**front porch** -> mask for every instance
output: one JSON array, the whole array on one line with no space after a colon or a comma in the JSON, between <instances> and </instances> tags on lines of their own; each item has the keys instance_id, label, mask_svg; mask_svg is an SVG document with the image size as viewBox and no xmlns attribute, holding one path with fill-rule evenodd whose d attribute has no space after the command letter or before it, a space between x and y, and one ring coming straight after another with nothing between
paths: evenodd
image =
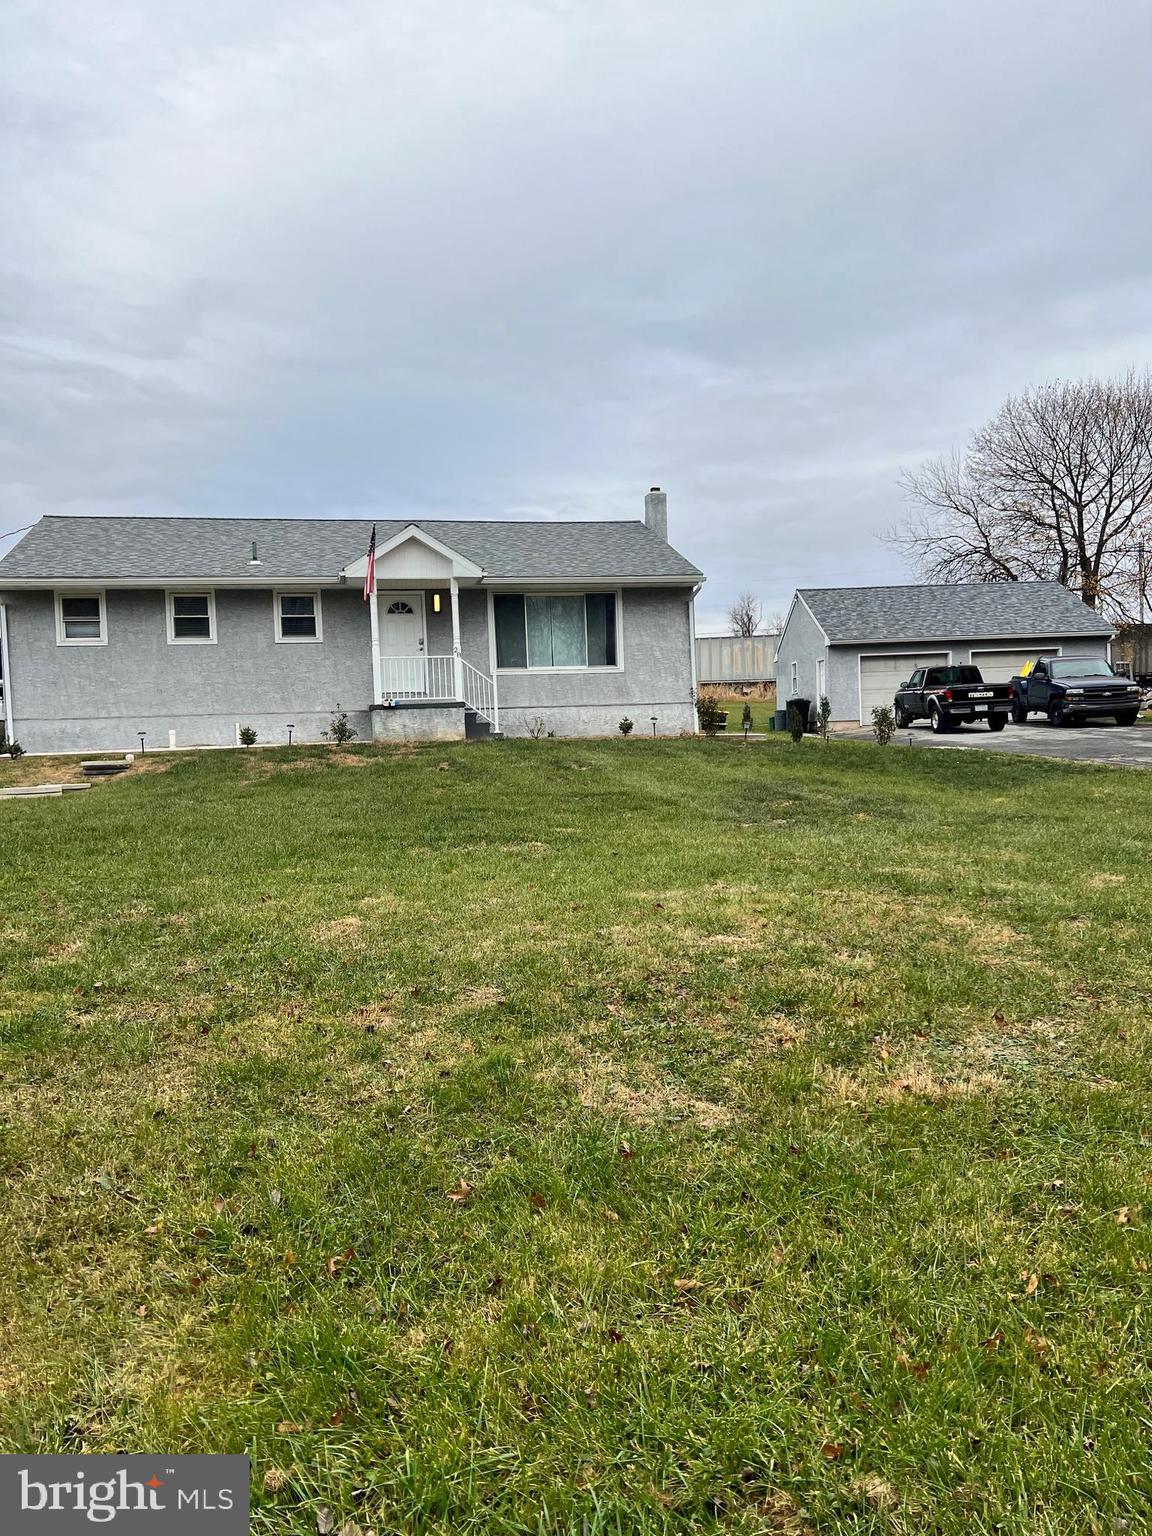
<instances>
[{"instance_id":1,"label":"front porch","mask_svg":"<svg viewBox=\"0 0 1152 1536\"><path fill-rule=\"evenodd\" d=\"M369 604L373 698L371 708L373 736L379 739L460 739L500 734L498 690L489 655L486 594L480 589L481 569L422 530L411 527L378 549L371 569L366 559L346 568L344 578L362 577L371 594ZM461 611L462 585L467 595L470 660L466 657Z\"/></svg>"}]
</instances>

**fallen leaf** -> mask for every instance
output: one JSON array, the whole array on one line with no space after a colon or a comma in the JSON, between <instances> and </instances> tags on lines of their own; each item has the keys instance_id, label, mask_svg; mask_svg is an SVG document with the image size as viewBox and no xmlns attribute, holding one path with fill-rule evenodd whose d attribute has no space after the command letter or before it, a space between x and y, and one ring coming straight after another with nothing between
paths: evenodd
<instances>
[{"instance_id":1,"label":"fallen leaf","mask_svg":"<svg viewBox=\"0 0 1152 1536\"><path fill-rule=\"evenodd\" d=\"M609 1341L614 1344L620 1344L623 1340L623 1336L621 1332L615 1328L611 1328L606 1331L606 1336Z\"/></svg>"},{"instance_id":2,"label":"fallen leaf","mask_svg":"<svg viewBox=\"0 0 1152 1536\"><path fill-rule=\"evenodd\" d=\"M634 1151L630 1144L626 1142L622 1142L619 1146L618 1151L620 1157L625 1160L633 1158L635 1155Z\"/></svg>"},{"instance_id":3,"label":"fallen leaf","mask_svg":"<svg viewBox=\"0 0 1152 1536\"><path fill-rule=\"evenodd\" d=\"M295 1422L284 1420L286 1421L279 1421L276 1425L276 1433L283 1435L295 1434L302 1432L303 1427Z\"/></svg>"},{"instance_id":4,"label":"fallen leaf","mask_svg":"<svg viewBox=\"0 0 1152 1536\"><path fill-rule=\"evenodd\" d=\"M334 1277L339 1270L356 1257L355 1249L350 1247L339 1254L329 1257L326 1263L326 1267L329 1277Z\"/></svg>"},{"instance_id":5,"label":"fallen leaf","mask_svg":"<svg viewBox=\"0 0 1152 1536\"><path fill-rule=\"evenodd\" d=\"M685 1292L698 1288L701 1282L696 1279L689 1279L678 1279L673 1282L676 1291Z\"/></svg>"},{"instance_id":6,"label":"fallen leaf","mask_svg":"<svg viewBox=\"0 0 1152 1536\"><path fill-rule=\"evenodd\" d=\"M460 1204L469 1200L474 1192L473 1186L461 1177L459 1185L448 1193L447 1198L454 1203Z\"/></svg>"},{"instance_id":7,"label":"fallen leaf","mask_svg":"<svg viewBox=\"0 0 1152 1536\"><path fill-rule=\"evenodd\" d=\"M619 1215L614 1211L609 1208L605 1208L603 1214L606 1219L611 1222L618 1222L620 1219Z\"/></svg>"},{"instance_id":8,"label":"fallen leaf","mask_svg":"<svg viewBox=\"0 0 1152 1536\"><path fill-rule=\"evenodd\" d=\"M266 1492L275 1493L282 1491L287 1484L288 1479L286 1474L281 1468L271 1467L264 1473L263 1486Z\"/></svg>"},{"instance_id":9,"label":"fallen leaf","mask_svg":"<svg viewBox=\"0 0 1152 1536\"><path fill-rule=\"evenodd\" d=\"M152 1236L156 1235L160 1232L162 1225L162 1220L145 1229L144 1235Z\"/></svg>"},{"instance_id":10,"label":"fallen leaf","mask_svg":"<svg viewBox=\"0 0 1152 1536\"><path fill-rule=\"evenodd\" d=\"M1114 1213L1114 1220L1118 1225L1125 1226L1130 1225L1134 1215L1138 1213L1140 1206L1124 1206Z\"/></svg>"},{"instance_id":11,"label":"fallen leaf","mask_svg":"<svg viewBox=\"0 0 1152 1536\"><path fill-rule=\"evenodd\" d=\"M1037 1273L1025 1271L1021 1273L1021 1280L1025 1285L1024 1296L1032 1296L1037 1291L1039 1284L1039 1277Z\"/></svg>"},{"instance_id":12,"label":"fallen leaf","mask_svg":"<svg viewBox=\"0 0 1152 1536\"><path fill-rule=\"evenodd\" d=\"M282 1192L277 1188L273 1188L270 1192L270 1199L274 1206L281 1206L283 1197Z\"/></svg>"},{"instance_id":13,"label":"fallen leaf","mask_svg":"<svg viewBox=\"0 0 1152 1536\"><path fill-rule=\"evenodd\" d=\"M1005 1336L1002 1330L998 1329L995 1332L980 1342L979 1347L986 1349L993 1350L997 1349L1004 1341Z\"/></svg>"},{"instance_id":14,"label":"fallen leaf","mask_svg":"<svg viewBox=\"0 0 1152 1536\"><path fill-rule=\"evenodd\" d=\"M825 1442L820 1447L820 1453L826 1460L833 1461L840 1459L845 1454L845 1446L840 1443Z\"/></svg>"},{"instance_id":15,"label":"fallen leaf","mask_svg":"<svg viewBox=\"0 0 1152 1536\"><path fill-rule=\"evenodd\" d=\"M1029 1328L1025 1330L1025 1341L1038 1355L1043 1356L1048 1352L1051 1347L1050 1341L1042 1335Z\"/></svg>"},{"instance_id":16,"label":"fallen leaf","mask_svg":"<svg viewBox=\"0 0 1152 1536\"><path fill-rule=\"evenodd\" d=\"M330 1536L335 1528L335 1520L330 1510L325 1506L320 1506L316 1513L316 1529L319 1536Z\"/></svg>"},{"instance_id":17,"label":"fallen leaf","mask_svg":"<svg viewBox=\"0 0 1152 1536\"><path fill-rule=\"evenodd\" d=\"M218 1214L223 1213L226 1208L226 1202L222 1196L218 1195L213 1199L213 1209Z\"/></svg>"},{"instance_id":18,"label":"fallen leaf","mask_svg":"<svg viewBox=\"0 0 1152 1536\"><path fill-rule=\"evenodd\" d=\"M537 1191L530 1198L530 1203L534 1209L543 1210L547 1208L547 1202L544 1196Z\"/></svg>"}]
</instances>

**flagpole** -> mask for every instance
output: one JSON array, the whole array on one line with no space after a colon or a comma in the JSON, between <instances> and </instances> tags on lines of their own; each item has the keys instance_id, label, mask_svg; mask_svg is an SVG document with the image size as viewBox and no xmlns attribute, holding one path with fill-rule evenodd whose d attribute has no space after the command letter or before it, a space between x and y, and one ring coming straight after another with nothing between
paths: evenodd
<instances>
[{"instance_id":1,"label":"flagpole","mask_svg":"<svg viewBox=\"0 0 1152 1536\"><path fill-rule=\"evenodd\" d=\"M383 705L383 688L380 632L377 593L377 584L375 562L373 558L371 565L370 625L373 692L373 701L375 705Z\"/></svg>"}]
</instances>

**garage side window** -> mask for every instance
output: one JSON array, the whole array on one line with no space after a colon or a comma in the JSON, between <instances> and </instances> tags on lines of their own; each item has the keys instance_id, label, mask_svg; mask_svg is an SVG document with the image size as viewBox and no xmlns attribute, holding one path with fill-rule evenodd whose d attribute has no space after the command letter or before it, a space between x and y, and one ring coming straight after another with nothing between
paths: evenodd
<instances>
[{"instance_id":1,"label":"garage side window","mask_svg":"<svg viewBox=\"0 0 1152 1536\"><path fill-rule=\"evenodd\" d=\"M88 593L59 593L55 594L57 639L58 645L107 645L107 629L105 597L101 591Z\"/></svg>"}]
</instances>

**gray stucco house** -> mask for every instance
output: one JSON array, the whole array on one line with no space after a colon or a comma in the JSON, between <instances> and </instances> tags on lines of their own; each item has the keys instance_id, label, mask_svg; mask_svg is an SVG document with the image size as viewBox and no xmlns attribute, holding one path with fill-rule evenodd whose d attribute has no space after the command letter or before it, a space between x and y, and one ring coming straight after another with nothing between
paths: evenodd
<instances>
[{"instance_id":1,"label":"gray stucco house","mask_svg":"<svg viewBox=\"0 0 1152 1536\"><path fill-rule=\"evenodd\" d=\"M1026 661L1041 655L1107 655L1113 627L1057 582L1002 582L994 583L798 589L777 646L777 688L782 706L789 697L829 698L834 723L870 724L873 706L892 703L895 691L917 666L975 662L987 681L1008 681Z\"/></svg>"},{"instance_id":2,"label":"gray stucco house","mask_svg":"<svg viewBox=\"0 0 1152 1536\"><path fill-rule=\"evenodd\" d=\"M656 488L646 496L643 522L377 521L377 601L364 597L371 520L46 516L0 562L0 636L6 733L32 752L130 750L145 732L149 747L234 744L238 726L252 726L262 741L316 740L339 704L362 739L458 738L468 734L526 734L537 720L559 736L613 734L624 714L664 735L695 731L693 603L703 575L667 543L667 497Z\"/></svg>"}]
</instances>

